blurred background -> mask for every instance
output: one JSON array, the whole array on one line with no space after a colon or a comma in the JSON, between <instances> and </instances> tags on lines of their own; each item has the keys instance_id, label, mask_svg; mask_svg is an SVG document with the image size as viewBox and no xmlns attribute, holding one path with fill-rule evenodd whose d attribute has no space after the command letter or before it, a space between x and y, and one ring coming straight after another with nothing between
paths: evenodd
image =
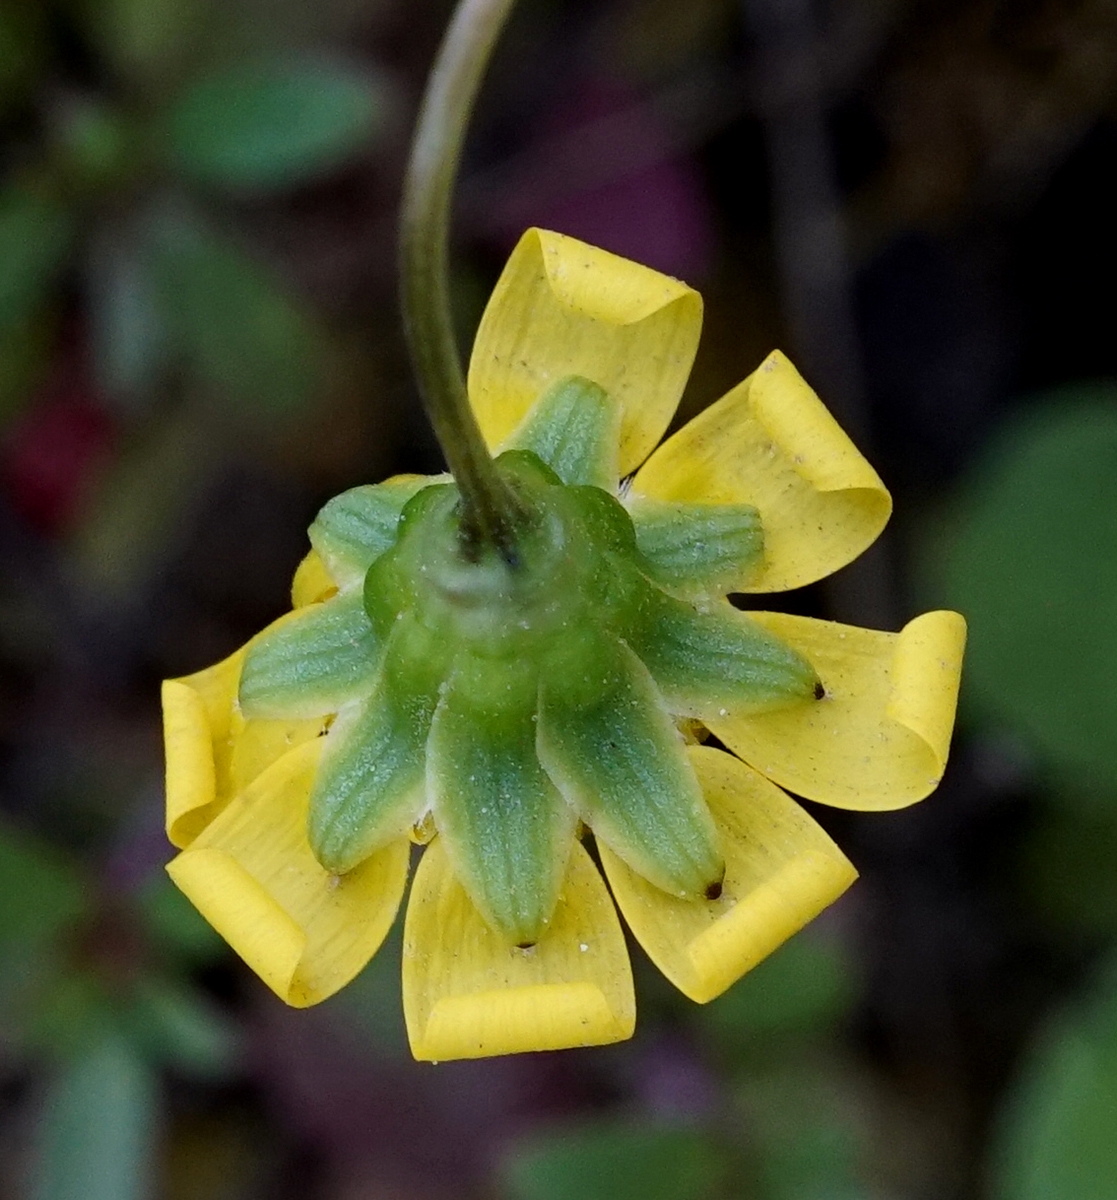
<instances>
[{"instance_id":1,"label":"blurred background","mask_svg":"<svg viewBox=\"0 0 1117 1200\"><path fill-rule=\"evenodd\" d=\"M831 581L785 598L793 610L894 629L927 606L953 605L970 618L972 638L954 758L940 791L916 809L873 816L812 809L858 865L863 879L836 907L713 1004L689 1005L634 951L640 1018L634 1041L606 1049L422 1067L407 1056L399 998L398 931L355 984L315 1011L289 1012L223 946L165 880L158 681L212 664L281 612L313 513L334 492L399 471L437 471L440 457L418 409L394 306L394 234L401 173L415 106L449 8L447 0L0 0L0 1196L41 1200L359 1200L1108 1200L1117 1192L1117 1L1107 0L522 0L491 70L467 150L454 231L455 300L465 347L506 254L529 223L572 234L685 279L706 296L706 330L680 420L714 400L780 345L832 407L894 491L897 514L882 544Z\"/></svg>"}]
</instances>

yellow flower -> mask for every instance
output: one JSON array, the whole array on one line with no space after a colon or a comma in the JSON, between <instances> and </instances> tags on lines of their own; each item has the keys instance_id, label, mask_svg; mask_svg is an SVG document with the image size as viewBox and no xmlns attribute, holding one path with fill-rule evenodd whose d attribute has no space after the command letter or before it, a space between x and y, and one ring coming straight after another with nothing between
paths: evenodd
<instances>
[{"instance_id":1,"label":"yellow flower","mask_svg":"<svg viewBox=\"0 0 1117 1200\"><path fill-rule=\"evenodd\" d=\"M849 563L880 534L892 506L883 484L787 360L775 351L749 378L658 447L691 368L701 325L701 298L686 285L558 234L530 230L515 250L485 311L471 357L468 394L490 448L519 447L503 460L533 494L589 495L568 528L584 530L600 518L622 549L657 585L633 600L612 577L601 583L592 561L573 582L548 576L529 613L549 618L562 586L583 590L581 623L556 616L564 655L545 660L594 685L576 702L545 674L527 681L552 699L520 726L500 706L518 686L519 632L476 623L500 608L468 609L470 647L495 639L498 675L432 672L427 710L397 702L393 737L409 739L425 784L408 783L373 821L352 798L372 775L396 769L380 751L386 675L420 672L441 653L442 624L407 619L433 543L412 538L454 500L452 490L412 476L344 494L322 510L293 586L294 609L221 665L164 685L168 835L180 852L167 868L177 884L253 969L289 1005L314 1005L347 984L380 946L403 899L413 841L425 844L409 898L404 934L403 989L408 1036L417 1059L440 1060L613 1042L631 1036L636 1018L630 968L615 905L658 968L692 1000L710 1001L840 895L857 873L824 831L785 791L846 809L891 810L924 798L942 778L953 722L966 626L955 612L924 613L896 635L772 612L738 613L725 594L801 587ZM623 663L623 702L644 722L615 736L647 739L649 763L664 751L691 808L681 817L644 812L635 834L605 793L620 786L638 794L644 762L603 729L613 718L590 665L601 654ZM500 741L520 785L547 794L537 824L503 815L533 848L494 843L485 786L498 808L508 778L489 784L474 771L471 713L480 713L476 739ZM768 682L722 692L708 682L726 633L731 651L758 647ZM624 638L597 637L584 615L617 603L627 615ZM578 818L591 826L611 893L575 833ZM671 718L692 734L686 747L662 749ZM586 483L611 488L634 472L618 506ZM556 736L552 708L578 709ZM694 843L677 852L666 832L678 827ZM733 753L699 744L708 729ZM663 629L689 644L664 645ZM476 793L462 808L454 790ZM587 437L599 451L580 459Z\"/></svg>"}]
</instances>

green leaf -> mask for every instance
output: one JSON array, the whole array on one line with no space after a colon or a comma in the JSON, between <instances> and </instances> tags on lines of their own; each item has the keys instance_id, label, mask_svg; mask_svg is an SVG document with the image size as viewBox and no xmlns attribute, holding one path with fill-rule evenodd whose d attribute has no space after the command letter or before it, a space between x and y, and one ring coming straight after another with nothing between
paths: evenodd
<instances>
[{"instance_id":1,"label":"green leaf","mask_svg":"<svg viewBox=\"0 0 1117 1200\"><path fill-rule=\"evenodd\" d=\"M663 587L687 595L718 593L724 594L746 581L763 562L763 532L759 512L750 505L687 503L671 503L640 497L626 501L634 523L637 543L650 577Z\"/></svg>"},{"instance_id":2,"label":"green leaf","mask_svg":"<svg viewBox=\"0 0 1117 1200\"><path fill-rule=\"evenodd\" d=\"M848 958L838 943L806 932L788 941L718 999L697 1011L699 1023L715 1039L720 1051L737 1048L762 1054L769 1050L782 1058L788 1041L775 1039L798 1038L829 1032L835 1023L848 1013L857 991Z\"/></svg>"},{"instance_id":3,"label":"green leaf","mask_svg":"<svg viewBox=\"0 0 1117 1200\"><path fill-rule=\"evenodd\" d=\"M146 423L143 437L125 445L102 479L90 505L82 511L82 521L71 546L72 561L84 584L101 593L101 602L128 603L128 596L156 571L162 570L168 557L174 553L190 508L223 465L227 451L210 418L197 407L178 406Z\"/></svg>"},{"instance_id":4,"label":"green leaf","mask_svg":"<svg viewBox=\"0 0 1117 1200\"><path fill-rule=\"evenodd\" d=\"M965 614L971 630L967 655L967 694L983 717L1018 731L1055 769L1104 781L1111 789L1117 781L1117 600L1117 387L1101 385L1058 393L1006 423L959 498L931 570L937 597Z\"/></svg>"},{"instance_id":5,"label":"green leaf","mask_svg":"<svg viewBox=\"0 0 1117 1200\"><path fill-rule=\"evenodd\" d=\"M510 439L508 446L535 453L566 484L595 486L613 493L618 483L621 412L619 403L598 385L584 378L573 376L559 381L538 399Z\"/></svg>"},{"instance_id":6,"label":"green leaf","mask_svg":"<svg viewBox=\"0 0 1117 1200\"><path fill-rule=\"evenodd\" d=\"M155 1066L169 1065L192 1077L215 1080L226 1078L230 1074L238 1047L235 1026L221 1012L192 991L152 978L138 984L128 1014L130 1027L136 1044L144 1049Z\"/></svg>"},{"instance_id":7,"label":"green leaf","mask_svg":"<svg viewBox=\"0 0 1117 1200\"><path fill-rule=\"evenodd\" d=\"M17 2L0 4L0 114L9 105L19 100L30 90L46 56L47 42L45 30L47 12L44 6L24 3Z\"/></svg>"},{"instance_id":8,"label":"green leaf","mask_svg":"<svg viewBox=\"0 0 1117 1200\"><path fill-rule=\"evenodd\" d=\"M278 61L242 64L191 84L175 101L166 120L166 151L171 164L187 177L202 184L241 190L264 190L295 186L330 170L369 146L384 124L385 98L383 86L366 71L359 71L336 61Z\"/></svg>"},{"instance_id":9,"label":"green leaf","mask_svg":"<svg viewBox=\"0 0 1117 1200\"><path fill-rule=\"evenodd\" d=\"M53 350L55 330L54 314L41 310L20 320L0 327L0 364L4 365L0 377L0 427L21 409L32 394L38 380L44 375Z\"/></svg>"},{"instance_id":10,"label":"green leaf","mask_svg":"<svg viewBox=\"0 0 1117 1200\"><path fill-rule=\"evenodd\" d=\"M0 1020L14 1044L42 1044L39 1035L45 1005L52 1002L59 985L61 961L70 948L69 943L82 918L86 916L90 902L84 881L76 866L33 837L0 824Z\"/></svg>"},{"instance_id":11,"label":"green leaf","mask_svg":"<svg viewBox=\"0 0 1117 1200\"><path fill-rule=\"evenodd\" d=\"M248 718L308 718L332 713L370 690L382 659L382 645L363 606L363 592L359 588L304 609L257 641L247 654L240 683L239 701Z\"/></svg>"},{"instance_id":12,"label":"green leaf","mask_svg":"<svg viewBox=\"0 0 1117 1200\"><path fill-rule=\"evenodd\" d=\"M734 1090L739 1108L749 1114L749 1133L755 1164L748 1174L757 1180L755 1194L767 1200L863 1200L892 1193L879 1193L860 1178L871 1146L879 1139L879 1120L865 1108L862 1082L850 1068L840 1039L829 1038L804 1043L788 1028L786 1038L777 1038L765 1057L755 1055L735 1074Z\"/></svg>"},{"instance_id":13,"label":"green leaf","mask_svg":"<svg viewBox=\"0 0 1117 1200\"><path fill-rule=\"evenodd\" d=\"M1112 1200L1117 1172L1117 1139L1114 1135L1114 1118L1117 1113L1117 960L1110 960L1091 990L1044 1031L1027 1056L1022 1074L1007 1101L993 1155L993 1197L1002 1200Z\"/></svg>"},{"instance_id":14,"label":"green leaf","mask_svg":"<svg viewBox=\"0 0 1117 1200\"><path fill-rule=\"evenodd\" d=\"M449 476L408 476L388 480L380 484L359 486L332 498L320 511L308 531L312 545L322 558L334 579L344 586L362 579L373 562L396 543L400 515L408 500L426 486L447 481Z\"/></svg>"},{"instance_id":15,"label":"green leaf","mask_svg":"<svg viewBox=\"0 0 1117 1200\"><path fill-rule=\"evenodd\" d=\"M58 935L85 912L86 906L85 886L77 868L30 836L0 825L0 948L42 943Z\"/></svg>"},{"instance_id":16,"label":"green leaf","mask_svg":"<svg viewBox=\"0 0 1117 1200\"><path fill-rule=\"evenodd\" d=\"M698 1200L723 1195L729 1169L728 1155L701 1129L606 1119L591 1126L567 1127L521 1140L504 1161L502 1173L512 1200Z\"/></svg>"},{"instance_id":17,"label":"green leaf","mask_svg":"<svg viewBox=\"0 0 1117 1200\"><path fill-rule=\"evenodd\" d=\"M45 301L52 283L64 264L71 244L74 228L70 212L58 201L25 188L11 187L0 195L0 336L30 320Z\"/></svg>"},{"instance_id":18,"label":"green leaf","mask_svg":"<svg viewBox=\"0 0 1117 1200\"><path fill-rule=\"evenodd\" d=\"M81 23L82 31L111 69L109 75L122 76L132 85L127 91L148 96L165 94L174 83L195 68L197 53L214 33L212 19L221 0L79 0L68 7Z\"/></svg>"},{"instance_id":19,"label":"green leaf","mask_svg":"<svg viewBox=\"0 0 1117 1200\"><path fill-rule=\"evenodd\" d=\"M648 586L640 623L629 631L628 642L649 670L673 713L701 718L756 712L812 701L820 680L812 667L804 658L723 599L703 610Z\"/></svg>"},{"instance_id":20,"label":"green leaf","mask_svg":"<svg viewBox=\"0 0 1117 1200\"><path fill-rule=\"evenodd\" d=\"M765 1184L764 1194L767 1200L868 1200L868 1193L858 1182L855 1167L858 1148L854 1132L837 1115L828 1120L789 1122L785 1129L791 1136L769 1139L762 1154L762 1174Z\"/></svg>"},{"instance_id":21,"label":"green leaf","mask_svg":"<svg viewBox=\"0 0 1117 1200\"><path fill-rule=\"evenodd\" d=\"M31 1191L36 1200L146 1200L154 1191L155 1142L160 1126L160 1097L156 1078L136 1050L121 1038L109 1036L61 1069L48 1090L38 1132L38 1153Z\"/></svg>"},{"instance_id":22,"label":"green leaf","mask_svg":"<svg viewBox=\"0 0 1117 1200\"><path fill-rule=\"evenodd\" d=\"M170 349L163 302L145 244L129 229L117 229L96 240L87 278L92 300L89 307L90 333L97 381L108 397L132 406L151 396L162 380Z\"/></svg>"},{"instance_id":23,"label":"green leaf","mask_svg":"<svg viewBox=\"0 0 1117 1200\"><path fill-rule=\"evenodd\" d=\"M264 268L196 220L169 217L157 228L155 266L161 299L177 346L193 374L217 394L241 406L277 415L296 410L311 400L322 379L324 344L311 319Z\"/></svg>"},{"instance_id":24,"label":"green leaf","mask_svg":"<svg viewBox=\"0 0 1117 1200\"><path fill-rule=\"evenodd\" d=\"M145 884L136 896L141 920L148 934L158 946L188 967L206 966L222 956L226 949L224 941L177 887L160 871Z\"/></svg>"},{"instance_id":25,"label":"green leaf","mask_svg":"<svg viewBox=\"0 0 1117 1200\"><path fill-rule=\"evenodd\" d=\"M460 880L489 924L519 946L535 944L552 915L573 840L576 816L541 767L535 749L535 717L539 679L533 663L520 659L487 659L462 651L441 694L427 745L428 791L439 832L446 842Z\"/></svg>"},{"instance_id":26,"label":"green leaf","mask_svg":"<svg viewBox=\"0 0 1117 1200\"><path fill-rule=\"evenodd\" d=\"M20 1024L30 1046L57 1059L72 1059L88 1053L106 1039L119 1033L119 1010L118 997L109 993L103 980L86 969L73 967L56 959L36 982L37 987L24 995L34 1002L22 1008Z\"/></svg>"},{"instance_id":27,"label":"green leaf","mask_svg":"<svg viewBox=\"0 0 1117 1200\"><path fill-rule=\"evenodd\" d=\"M563 660L543 663L538 722L538 751L541 763L575 810L584 816L599 837L646 879L674 895L699 895L720 882L723 868L717 849L717 835L679 735L646 668L627 647L610 636L587 630L569 633ZM581 640L581 651L575 658L570 643Z\"/></svg>"}]
</instances>

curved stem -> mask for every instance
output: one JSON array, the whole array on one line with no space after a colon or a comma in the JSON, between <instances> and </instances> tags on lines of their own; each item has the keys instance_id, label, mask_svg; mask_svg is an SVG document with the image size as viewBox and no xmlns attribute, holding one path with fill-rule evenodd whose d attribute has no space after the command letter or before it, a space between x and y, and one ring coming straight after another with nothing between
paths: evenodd
<instances>
[{"instance_id":1,"label":"curved stem","mask_svg":"<svg viewBox=\"0 0 1117 1200\"><path fill-rule=\"evenodd\" d=\"M468 122L487 62L515 0L460 0L436 57L417 122L404 189L400 233L401 300L404 328L424 405L461 493L463 547L472 558L487 544L512 563L516 557L516 529L523 515L513 493L497 472L469 403L451 318L448 279L448 232L452 194Z\"/></svg>"}]
</instances>

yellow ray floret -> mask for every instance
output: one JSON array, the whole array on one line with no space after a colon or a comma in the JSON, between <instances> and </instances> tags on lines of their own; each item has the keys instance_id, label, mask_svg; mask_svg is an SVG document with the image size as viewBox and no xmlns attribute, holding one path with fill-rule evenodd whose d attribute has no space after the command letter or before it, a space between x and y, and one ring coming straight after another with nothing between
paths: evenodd
<instances>
[{"instance_id":1,"label":"yellow ray floret","mask_svg":"<svg viewBox=\"0 0 1117 1200\"><path fill-rule=\"evenodd\" d=\"M632 495L671 501L749 504L758 509L764 532L764 566L758 575L745 576L730 590L764 592L793 589L823 578L853 560L877 538L889 518L892 500L880 479L789 361L775 350L754 373L719 401L710 406L660 446L633 479Z\"/></svg>"},{"instance_id":2,"label":"yellow ray floret","mask_svg":"<svg viewBox=\"0 0 1117 1200\"><path fill-rule=\"evenodd\" d=\"M620 472L626 475L644 459L668 427L688 378L700 336L702 304L699 294L686 285L647 268L559 234L533 229L524 234L511 256L487 306L476 337L470 362L468 388L475 415L491 448L504 442L540 395L568 375L590 379L621 403Z\"/></svg>"},{"instance_id":3,"label":"yellow ray floret","mask_svg":"<svg viewBox=\"0 0 1117 1200\"><path fill-rule=\"evenodd\" d=\"M616 902L638 941L666 977L692 1000L703 1003L716 997L841 895L856 878L856 871L821 827L785 793L732 756L716 749L694 746L688 751L719 832L727 868L721 894L716 900L675 898L654 887L599 842L599 850Z\"/></svg>"},{"instance_id":4,"label":"yellow ray floret","mask_svg":"<svg viewBox=\"0 0 1117 1200\"><path fill-rule=\"evenodd\" d=\"M581 844L575 844L560 898L549 927L536 945L525 950L510 945L483 921L454 875L440 838L426 848L409 899L404 935L403 998L409 1038L415 1059L433 1061L612 1043L632 1036L635 1022L635 1004L631 972L621 929L604 883Z\"/></svg>"},{"instance_id":5,"label":"yellow ray floret","mask_svg":"<svg viewBox=\"0 0 1117 1200\"><path fill-rule=\"evenodd\" d=\"M202 696L185 682L169 679L162 684L162 704L165 750L167 764L166 787L166 832L171 843L179 848L188 845L212 818L217 792L215 763L210 718Z\"/></svg>"},{"instance_id":6,"label":"yellow ray floret","mask_svg":"<svg viewBox=\"0 0 1117 1200\"><path fill-rule=\"evenodd\" d=\"M869 811L901 808L926 797L938 784L945 768L956 705L966 628L964 618L951 611L923 613L897 635L774 612L749 614L807 658L819 673L827 696L811 707L705 721L713 733L756 770L796 794L838 807Z\"/></svg>"},{"instance_id":7,"label":"yellow ray floret","mask_svg":"<svg viewBox=\"0 0 1117 1200\"><path fill-rule=\"evenodd\" d=\"M215 666L179 680L164 681L162 693L166 763L166 829L168 838L177 849L186 848L225 807L231 799L279 757L322 732L323 721L245 720L237 703L237 691L246 654L256 638ZM288 614L262 632L261 637L292 617Z\"/></svg>"},{"instance_id":8,"label":"yellow ray floret","mask_svg":"<svg viewBox=\"0 0 1117 1200\"><path fill-rule=\"evenodd\" d=\"M203 915L280 998L297 1008L317 1003L349 982L378 949L395 917L406 883L410 844L404 839L394 842L342 877L332 876L313 857L307 839L307 807L322 743L318 738L284 755L243 791L167 869L172 878Z\"/></svg>"}]
</instances>

